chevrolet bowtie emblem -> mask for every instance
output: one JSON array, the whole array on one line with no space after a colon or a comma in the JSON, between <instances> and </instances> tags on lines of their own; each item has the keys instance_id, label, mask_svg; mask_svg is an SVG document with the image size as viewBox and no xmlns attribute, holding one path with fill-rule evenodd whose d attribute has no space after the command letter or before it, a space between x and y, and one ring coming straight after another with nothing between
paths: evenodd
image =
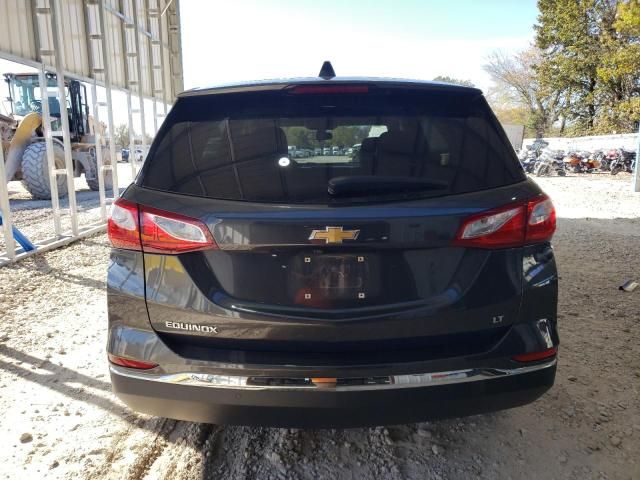
<instances>
[{"instance_id":1,"label":"chevrolet bowtie emblem","mask_svg":"<svg viewBox=\"0 0 640 480\"><path fill-rule=\"evenodd\" d=\"M359 234L360 230L343 230L343 227L326 226L324 230L313 230L308 240L325 240L325 244L334 243L340 244L344 240L356 240Z\"/></svg>"}]
</instances>

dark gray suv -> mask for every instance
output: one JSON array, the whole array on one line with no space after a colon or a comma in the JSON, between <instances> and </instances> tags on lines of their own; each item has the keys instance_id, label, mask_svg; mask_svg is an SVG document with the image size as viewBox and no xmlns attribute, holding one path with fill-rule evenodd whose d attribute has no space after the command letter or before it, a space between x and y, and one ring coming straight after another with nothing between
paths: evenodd
<instances>
[{"instance_id":1,"label":"dark gray suv","mask_svg":"<svg viewBox=\"0 0 640 480\"><path fill-rule=\"evenodd\" d=\"M114 392L134 410L160 416L201 422L266 426L333 427L392 424L479 413L523 405L541 396L554 383L558 338L556 326L557 274L550 240L555 230L555 208L536 184L525 175L505 135L479 89L444 84L368 78L333 78L326 74L321 78L282 80L191 90L180 95L155 139L139 176L114 205L107 230L113 247L108 275L108 354ZM289 145L314 153L311 157L291 158Z\"/></svg>"}]
</instances>

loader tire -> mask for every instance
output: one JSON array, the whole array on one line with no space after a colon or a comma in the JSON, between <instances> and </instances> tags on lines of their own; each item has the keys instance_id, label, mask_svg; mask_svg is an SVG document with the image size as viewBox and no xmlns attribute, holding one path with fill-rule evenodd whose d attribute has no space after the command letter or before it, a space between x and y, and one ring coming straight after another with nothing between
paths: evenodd
<instances>
[{"instance_id":1,"label":"loader tire","mask_svg":"<svg viewBox=\"0 0 640 480\"><path fill-rule=\"evenodd\" d=\"M112 178L112 174L111 170L104 170L104 186L105 190L111 190L113 183ZM97 176L93 179L86 179L86 173L85 175L86 183L92 191L99 191L99 181ZM111 164L110 160L108 160L109 154L109 150L105 149L104 148L102 157L103 159L103 164ZM94 155L92 162L92 166L95 172L97 172L97 160Z\"/></svg>"},{"instance_id":2,"label":"loader tire","mask_svg":"<svg viewBox=\"0 0 640 480\"><path fill-rule=\"evenodd\" d=\"M49 175L46 148L45 142L36 142L29 145L25 150L23 154L21 166L22 174L22 184L30 193L34 199L51 199L50 179ZM54 143L53 147L56 169L61 169L65 167L64 151L60 146ZM58 196L63 197L67 196L68 191L67 186L66 175L56 175L57 180Z\"/></svg>"}]
</instances>

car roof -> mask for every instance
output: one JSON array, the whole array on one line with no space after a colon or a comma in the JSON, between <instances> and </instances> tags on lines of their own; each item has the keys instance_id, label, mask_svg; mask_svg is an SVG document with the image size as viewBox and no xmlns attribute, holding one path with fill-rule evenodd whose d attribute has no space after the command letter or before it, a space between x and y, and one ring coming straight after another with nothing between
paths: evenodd
<instances>
[{"instance_id":1,"label":"car roof","mask_svg":"<svg viewBox=\"0 0 640 480\"><path fill-rule=\"evenodd\" d=\"M191 89L178 94L178 97L184 97L201 96L217 94L258 92L267 91L277 91L300 85L307 85L364 84L390 88L402 88L428 90L439 90L456 91L481 94L481 90L477 88L441 82L392 78L360 77L334 77L330 79L323 79L319 77L303 77L301 78L291 78L260 80L223 84L206 87L200 87Z\"/></svg>"}]
</instances>

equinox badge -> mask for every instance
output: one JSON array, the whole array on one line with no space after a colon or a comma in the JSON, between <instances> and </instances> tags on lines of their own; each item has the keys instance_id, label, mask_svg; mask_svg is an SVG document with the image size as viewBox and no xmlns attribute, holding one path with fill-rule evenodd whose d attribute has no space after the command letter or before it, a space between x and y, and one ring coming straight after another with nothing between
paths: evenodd
<instances>
[{"instance_id":1,"label":"equinox badge","mask_svg":"<svg viewBox=\"0 0 640 480\"><path fill-rule=\"evenodd\" d=\"M343 230L343 227L326 226L324 230L313 230L308 240L325 240L325 244L334 243L340 244L344 240L354 240L358 237L360 230Z\"/></svg>"}]
</instances>

